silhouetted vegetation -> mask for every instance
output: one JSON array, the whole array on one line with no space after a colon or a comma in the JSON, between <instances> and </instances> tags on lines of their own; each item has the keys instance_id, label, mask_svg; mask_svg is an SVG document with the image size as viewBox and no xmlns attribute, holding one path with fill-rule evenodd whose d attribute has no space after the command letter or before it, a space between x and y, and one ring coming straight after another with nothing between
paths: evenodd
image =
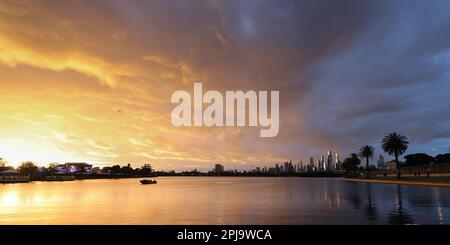
<instances>
[{"instance_id":1,"label":"silhouetted vegetation","mask_svg":"<svg viewBox=\"0 0 450 245\"><path fill-rule=\"evenodd\" d=\"M436 164L445 163L450 163L450 153L445 153L447 154L439 154L435 156L435 162Z\"/></svg>"},{"instance_id":2,"label":"silhouetted vegetation","mask_svg":"<svg viewBox=\"0 0 450 245\"><path fill-rule=\"evenodd\" d=\"M361 162L356 153L353 153L343 161L342 166L345 172L346 177L347 176L351 176L356 177L357 175L358 166L359 166Z\"/></svg>"},{"instance_id":3,"label":"silhouetted vegetation","mask_svg":"<svg viewBox=\"0 0 450 245\"><path fill-rule=\"evenodd\" d=\"M401 177L399 158L399 156L405 153L408 147L409 143L406 137L397 133L393 132L384 137L382 141L382 147L384 151L390 155L392 155L395 157L397 176L398 179L402 178Z\"/></svg>"},{"instance_id":4,"label":"silhouetted vegetation","mask_svg":"<svg viewBox=\"0 0 450 245\"><path fill-rule=\"evenodd\" d=\"M23 162L18 168L18 170L21 174L30 176L31 177L35 177L38 173L38 168L33 162L29 161L27 162Z\"/></svg>"},{"instance_id":5,"label":"silhouetted vegetation","mask_svg":"<svg viewBox=\"0 0 450 245\"><path fill-rule=\"evenodd\" d=\"M362 147L361 147L359 151L359 156L363 158L366 158L366 177L369 178L370 176L369 159L373 158L374 154L374 149L372 146L366 145Z\"/></svg>"},{"instance_id":6,"label":"silhouetted vegetation","mask_svg":"<svg viewBox=\"0 0 450 245\"><path fill-rule=\"evenodd\" d=\"M433 163L435 160L435 158L431 156L424 153L417 153L415 154L410 154L405 156L405 161L403 165L406 166L410 166L427 165Z\"/></svg>"},{"instance_id":7,"label":"silhouetted vegetation","mask_svg":"<svg viewBox=\"0 0 450 245\"><path fill-rule=\"evenodd\" d=\"M5 165L8 163L2 158L0 158L0 172L3 171L9 170L13 169L13 167Z\"/></svg>"},{"instance_id":8,"label":"silhouetted vegetation","mask_svg":"<svg viewBox=\"0 0 450 245\"><path fill-rule=\"evenodd\" d=\"M105 177L108 176L117 178L126 177L152 177L156 176L156 174L152 168L150 164L146 164L140 168L134 168L130 165L132 164L128 164L124 166L116 165L104 167L100 171L96 172L96 175L99 176L104 175Z\"/></svg>"}]
</instances>

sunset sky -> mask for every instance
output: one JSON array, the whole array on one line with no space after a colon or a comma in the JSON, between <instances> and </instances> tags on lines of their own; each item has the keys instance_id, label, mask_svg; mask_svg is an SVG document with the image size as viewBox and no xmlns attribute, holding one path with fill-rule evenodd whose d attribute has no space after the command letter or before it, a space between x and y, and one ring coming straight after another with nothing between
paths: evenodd
<instances>
[{"instance_id":1,"label":"sunset sky","mask_svg":"<svg viewBox=\"0 0 450 245\"><path fill-rule=\"evenodd\" d=\"M0 5L0 155L13 165L29 159L43 165L52 162L83 161L99 165L132 163L134 167L147 163L164 170L209 169L218 161L227 167L242 169L273 164L283 160L306 161L311 156L317 158L328 150L339 151L342 157L357 150L363 144L372 144L379 155L381 137L394 130L410 138L411 146L408 152L425 152L433 155L448 151L450 144L450 1L379 0L309 1L288 0L276 1L195 1L176 0L164 1L31 1L1 0ZM259 138L259 128L193 128L172 126L170 115L174 105L170 103L171 94L179 89L191 91L196 81L202 82L205 90L280 90L280 132L276 138Z\"/></svg>"}]
</instances>

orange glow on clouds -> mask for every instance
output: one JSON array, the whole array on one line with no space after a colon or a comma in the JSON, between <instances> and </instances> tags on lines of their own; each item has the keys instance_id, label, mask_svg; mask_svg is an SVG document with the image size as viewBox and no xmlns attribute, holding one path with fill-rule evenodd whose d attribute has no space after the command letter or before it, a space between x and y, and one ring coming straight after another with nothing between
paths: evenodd
<instances>
[{"instance_id":1,"label":"orange glow on clouds","mask_svg":"<svg viewBox=\"0 0 450 245\"><path fill-rule=\"evenodd\" d=\"M21 3L14 1L0 2L0 156L14 166L23 161L34 161L41 165L52 162L85 161L98 165L122 164L131 163L136 167L148 162L159 169L209 169L216 162L228 163L227 167L245 167L251 164L271 164L285 159L282 154L271 153L271 144L276 143L277 139L265 140L259 138L257 130L236 128L175 128L170 122L170 113L173 106L170 102L171 92L181 89L191 89L194 81L234 81L238 84L245 84L249 77L233 77L221 68L225 63L221 61L205 61L200 55L211 53L207 49L216 50L226 61L231 45L229 36L215 27L205 26L207 43L197 39L187 53L173 35L165 41L160 33L149 33L151 40L158 40L157 46L143 41L116 16L105 9L93 11L87 4L80 2L67 2L74 15L62 15L68 11L43 6L36 2ZM229 88L227 84L209 88L220 89ZM254 139L250 145L244 139Z\"/></svg>"}]
</instances>

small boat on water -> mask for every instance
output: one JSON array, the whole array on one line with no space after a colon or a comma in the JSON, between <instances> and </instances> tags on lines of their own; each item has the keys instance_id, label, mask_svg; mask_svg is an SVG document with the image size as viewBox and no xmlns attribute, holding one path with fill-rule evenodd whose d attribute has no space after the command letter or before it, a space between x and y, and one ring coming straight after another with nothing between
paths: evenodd
<instances>
[{"instance_id":1,"label":"small boat on water","mask_svg":"<svg viewBox=\"0 0 450 245\"><path fill-rule=\"evenodd\" d=\"M155 184L158 182L156 180L152 180L142 179L144 180L140 180L141 184Z\"/></svg>"}]
</instances>

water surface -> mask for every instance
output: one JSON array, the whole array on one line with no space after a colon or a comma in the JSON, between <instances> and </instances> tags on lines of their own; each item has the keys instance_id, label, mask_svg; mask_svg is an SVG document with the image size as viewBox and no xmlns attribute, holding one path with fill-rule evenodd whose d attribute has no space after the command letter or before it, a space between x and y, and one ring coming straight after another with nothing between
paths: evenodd
<instances>
[{"instance_id":1,"label":"water surface","mask_svg":"<svg viewBox=\"0 0 450 245\"><path fill-rule=\"evenodd\" d=\"M400 224L450 224L450 189L431 187L423 187L347 182L339 178L319 178L205 177L159 177L157 185L142 185L135 179L80 180L69 182L40 182L0 185L0 224Z\"/></svg>"}]
</instances>

